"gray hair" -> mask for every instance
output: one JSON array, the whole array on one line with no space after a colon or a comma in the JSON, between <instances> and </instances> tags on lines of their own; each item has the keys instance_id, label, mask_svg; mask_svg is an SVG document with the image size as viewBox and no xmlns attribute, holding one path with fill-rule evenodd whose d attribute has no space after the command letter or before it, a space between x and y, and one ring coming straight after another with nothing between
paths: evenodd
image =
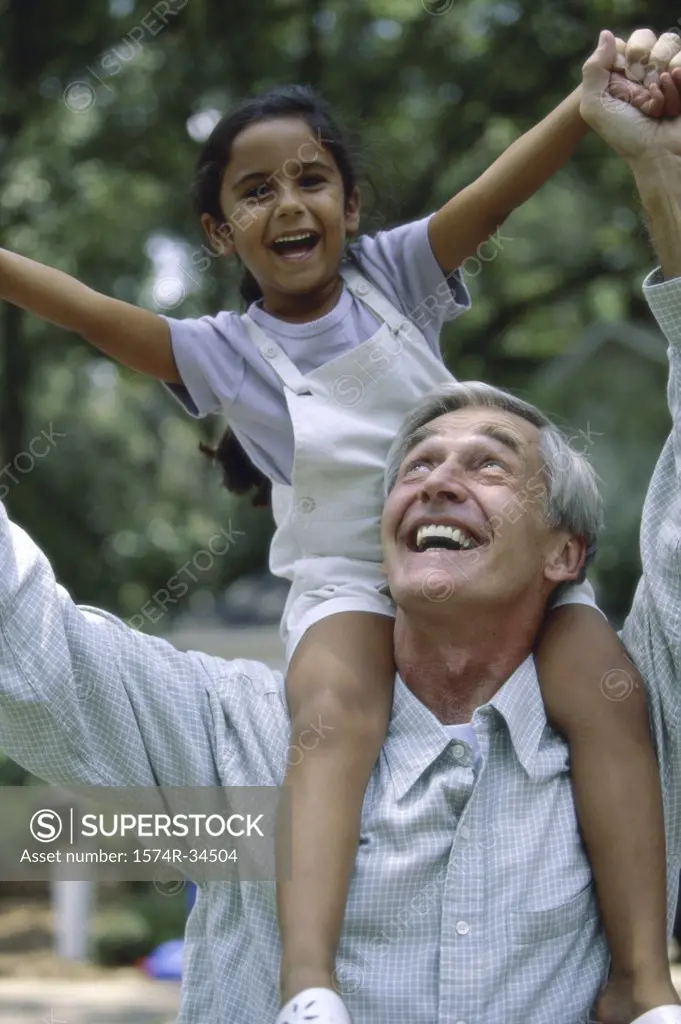
<instances>
[{"instance_id":1,"label":"gray hair","mask_svg":"<svg viewBox=\"0 0 681 1024\"><path fill-rule=\"evenodd\" d=\"M595 556L602 524L603 510L596 472L584 453L573 449L567 436L536 407L506 391L481 382L473 382L444 384L424 397L407 416L388 453L385 475L385 492L387 496L395 485L400 467L410 450L423 440L423 428L438 417L464 408L479 407L498 409L525 419L538 428L540 436L539 449L542 458L543 498L547 523L551 528L565 530L584 539L586 546L585 564L575 582L583 582L587 567ZM555 596L570 584L561 584L555 591Z\"/></svg>"}]
</instances>

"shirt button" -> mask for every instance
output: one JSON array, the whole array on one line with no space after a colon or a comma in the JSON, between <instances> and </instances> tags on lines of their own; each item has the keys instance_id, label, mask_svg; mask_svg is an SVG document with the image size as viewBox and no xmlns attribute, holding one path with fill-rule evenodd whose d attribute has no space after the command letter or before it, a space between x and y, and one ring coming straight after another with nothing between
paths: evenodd
<instances>
[{"instance_id":1,"label":"shirt button","mask_svg":"<svg viewBox=\"0 0 681 1024\"><path fill-rule=\"evenodd\" d=\"M370 289L368 285L364 283L357 284L356 291L359 296L364 296L368 294Z\"/></svg>"},{"instance_id":2,"label":"shirt button","mask_svg":"<svg viewBox=\"0 0 681 1024\"><path fill-rule=\"evenodd\" d=\"M467 922L463 921L459 921L456 925L456 930L458 934L463 936L468 934L470 930L470 926Z\"/></svg>"},{"instance_id":3,"label":"shirt button","mask_svg":"<svg viewBox=\"0 0 681 1024\"><path fill-rule=\"evenodd\" d=\"M469 827L465 825L462 825L459 830L459 834L461 838L466 840L470 838L471 831Z\"/></svg>"},{"instance_id":4,"label":"shirt button","mask_svg":"<svg viewBox=\"0 0 681 1024\"><path fill-rule=\"evenodd\" d=\"M465 748L462 744L458 743L452 747L452 753L455 758L461 758L465 753Z\"/></svg>"},{"instance_id":5,"label":"shirt button","mask_svg":"<svg viewBox=\"0 0 681 1024\"><path fill-rule=\"evenodd\" d=\"M303 513L308 513L313 511L316 507L316 502L310 497L306 497L300 500L300 508Z\"/></svg>"},{"instance_id":6,"label":"shirt button","mask_svg":"<svg viewBox=\"0 0 681 1024\"><path fill-rule=\"evenodd\" d=\"M277 354L277 349L273 346L267 346L261 349L261 353L266 359L270 360L275 358Z\"/></svg>"}]
</instances>

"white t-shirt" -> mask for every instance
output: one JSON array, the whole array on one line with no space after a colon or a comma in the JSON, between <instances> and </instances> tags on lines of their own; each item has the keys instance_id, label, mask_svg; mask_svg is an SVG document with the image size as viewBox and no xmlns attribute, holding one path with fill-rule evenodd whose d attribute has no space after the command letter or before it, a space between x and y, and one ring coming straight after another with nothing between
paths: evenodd
<instances>
[{"instance_id":1,"label":"white t-shirt","mask_svg":"<svg viewBox=\"0 0 681 1024\"><path fill-rule=\"evenodd\" d=\"M294 447L293 430L280 379L255 348L238 313L225 311L213 316L181 320L168 318L175 360L184 385L168 387L192 415L200 417L221 411L255 465L276 483L290 484ZM429 217L372 236L361 236L351 247L360 270L420 329L433 353L440 357L439 336L443 322L454 319L470 307L470 296L458 272L445 277L433 254L427 232ZM258 302L249 307L248 313L280 346L302 373L310 372L371 338L379 326L372 312L344 286L337 305L323 317L307 323L294 324L279 320L263 311Z\"/></svg>"}]
</instances>

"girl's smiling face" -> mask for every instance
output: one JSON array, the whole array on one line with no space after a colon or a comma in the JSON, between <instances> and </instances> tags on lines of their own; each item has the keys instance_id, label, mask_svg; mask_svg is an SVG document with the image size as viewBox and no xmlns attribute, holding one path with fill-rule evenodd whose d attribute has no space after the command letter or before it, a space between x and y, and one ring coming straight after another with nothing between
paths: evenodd
<instances>
[{"instance_id":1,"label":"girl's smiling face","mask_svg":"<svg viewBox=\"0 0 681 1024\"><path fill-rule=\"evenodd\" d=\"M359 189L345 197L342 177L331 151L323 146L305 120L294 117L281 117L258 122L247 127L234 139L229 160L223 175L220 196L221 206L229 228L229 249L237 255L259 284L263 293L265 307L272 313L296 319L319 311L336 301L339 278L338 270L347 237L358 230L360 204ZM207 213L203 215L203 226L209 235L215 236L219 227Z\"/></svg>"}]
</instances>

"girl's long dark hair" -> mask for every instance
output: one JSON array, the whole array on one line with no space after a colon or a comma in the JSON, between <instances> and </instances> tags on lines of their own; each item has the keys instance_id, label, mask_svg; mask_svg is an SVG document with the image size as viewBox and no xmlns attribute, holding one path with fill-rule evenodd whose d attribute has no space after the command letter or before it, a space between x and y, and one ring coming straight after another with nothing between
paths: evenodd
<instances>
[{"instance_id":1,"label":"girl's long dark hair","mask_svg":"<svg viewBox=\"0 0 681 1024\"><path fill-rule=\"evenodd\" d=\"M203 442L199 443L199 450L209 457L221 467L223 484L232 494L245 495L253 491L251 502L254 507L271 505L271 480L255 466L234 434L228 427L214 447Z\"/></svg>"},{"instance_id":2,"label":"girl's long dark hair","mask_svg":"<svg viewBox=\"0 0 681 1024\"><path fill-rule=\"evenodd\" d=\"M262 95L242 102L216 125L203 147L198 160L192 191L194 205L198 215L209 214L216 224L224 225L225 216L219 199L224 171L229 161L234 140L246 128L253 124L274 118L299 117L310 126L311 133L333 156L340 172L346 198L350 195L358 183L357 161L348 134L337 122L323 98L309 86L290 85L275 87ZM220 465L225 487L234 493L243 495L253 491L252 504L257 506L271 504L271 481L253 464L229 427L215 446L200 444L200 450ZM262 298L262 292L256 280L245 268L239 292L246 307Z\"/></svg>"}]
</instances>

